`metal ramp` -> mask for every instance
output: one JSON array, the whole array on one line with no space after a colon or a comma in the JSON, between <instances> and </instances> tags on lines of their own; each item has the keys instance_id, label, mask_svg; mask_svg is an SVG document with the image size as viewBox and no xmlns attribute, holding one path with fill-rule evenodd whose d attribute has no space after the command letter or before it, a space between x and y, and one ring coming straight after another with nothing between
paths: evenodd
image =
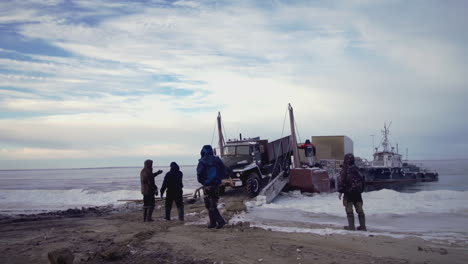
<instances>
[{"instance_id":1,"label":"metal ramp","mask_svg":"<svg viewBox=\"0 0 468 264\"><path fill-rule=\"evenodd\" d=\"M267 204L274 200L289 181L289 177L283 177L284 173L284 171L280 173L273 179L271 181L268 185L263 188L259 195L259 196L263 196L261 197L262 201L265 196L264 200Z\"/></svg>"}]
</instances>

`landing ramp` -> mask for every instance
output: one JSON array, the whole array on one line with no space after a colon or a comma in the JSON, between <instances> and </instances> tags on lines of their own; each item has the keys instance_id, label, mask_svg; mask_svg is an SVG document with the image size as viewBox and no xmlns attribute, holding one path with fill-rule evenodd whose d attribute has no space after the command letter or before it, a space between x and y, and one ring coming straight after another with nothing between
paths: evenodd
<instances>
[{"instance_id":1,"label":"landing ramp","mask_svg":"<svg viewBox=\"0 0 468 264\"><path fill-rule=\"evenodd\" d=\"M289 177L283 177L284 173L284 171L282 171L282 172L278 174L278 176L271 180L269 184L263 188L264 189L260 192L259 196L264 196L265 198L265 202L268 203L272 202L279 194L281 191L289 181Z\"/></svg>"}]
</instances>

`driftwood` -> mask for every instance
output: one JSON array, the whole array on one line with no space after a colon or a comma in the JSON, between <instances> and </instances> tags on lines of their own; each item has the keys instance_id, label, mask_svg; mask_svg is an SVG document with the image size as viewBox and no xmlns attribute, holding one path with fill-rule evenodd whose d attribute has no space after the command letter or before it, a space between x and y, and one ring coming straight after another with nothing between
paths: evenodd
<instances>
[{"instance_id":1,"label":"driftwood","mask_svg":"<svg viewBox=\"0 0 468 264\"><path fill-rule=\"evenodd\" d=\"M183 198L188 199L188 198L192 199L196 199L200 197L200 192L203 187L199 187L201 188L196 189L194 193L192 194L185 194L184 193ZM139 203L143 203L143 200L141 199L123 199L119 200L116 201L120 202L130 202ZM155 197L156 202L157 201L161 201L166 199L159 197Z\"/></svg>"}]
</instances>

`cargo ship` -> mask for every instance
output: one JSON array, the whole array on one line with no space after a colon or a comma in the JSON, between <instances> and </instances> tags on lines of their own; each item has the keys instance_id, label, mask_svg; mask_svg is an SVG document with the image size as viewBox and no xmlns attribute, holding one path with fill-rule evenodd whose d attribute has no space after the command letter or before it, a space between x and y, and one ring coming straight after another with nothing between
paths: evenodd
<instances>
[{"instance_id":1,"label":"cargo ship","mask_svg":"<svg viewBox=\"0 0 468 264\"><path fill-rule=\"evenodd\" d=\"M438 181L438 173L411 163L407 161L403 161L402 156L390 143L388 137L390 133L389 130L391 123L387 126L385 123L382 132L382 142L375 150L372 161L370 162L364 159L357 159L357 164L366 180L366 190L368 191L386 188L394 189L405 185L423 181ZM381 145L382 149L378 150Z\"/></svg>"}]
</instances>

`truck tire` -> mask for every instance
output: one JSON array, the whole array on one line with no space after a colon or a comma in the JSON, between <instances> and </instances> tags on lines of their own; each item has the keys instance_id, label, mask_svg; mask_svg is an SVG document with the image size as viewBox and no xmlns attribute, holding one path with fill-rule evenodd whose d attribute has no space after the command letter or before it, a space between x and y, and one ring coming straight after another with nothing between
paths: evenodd
<instances>
[{"instance_id":1,"label":"truck tire","mask_svg":"<svg viewBox=\"0 0 468 264\"><path fill-rule=\"evenodd\" d=\"M259 194L260 190L260 178L257 173L253 172L252 172L248 174L248 175L246 183L246 189L247 193L251 198L255 197Z\"/></svg>"}]
</instances>

